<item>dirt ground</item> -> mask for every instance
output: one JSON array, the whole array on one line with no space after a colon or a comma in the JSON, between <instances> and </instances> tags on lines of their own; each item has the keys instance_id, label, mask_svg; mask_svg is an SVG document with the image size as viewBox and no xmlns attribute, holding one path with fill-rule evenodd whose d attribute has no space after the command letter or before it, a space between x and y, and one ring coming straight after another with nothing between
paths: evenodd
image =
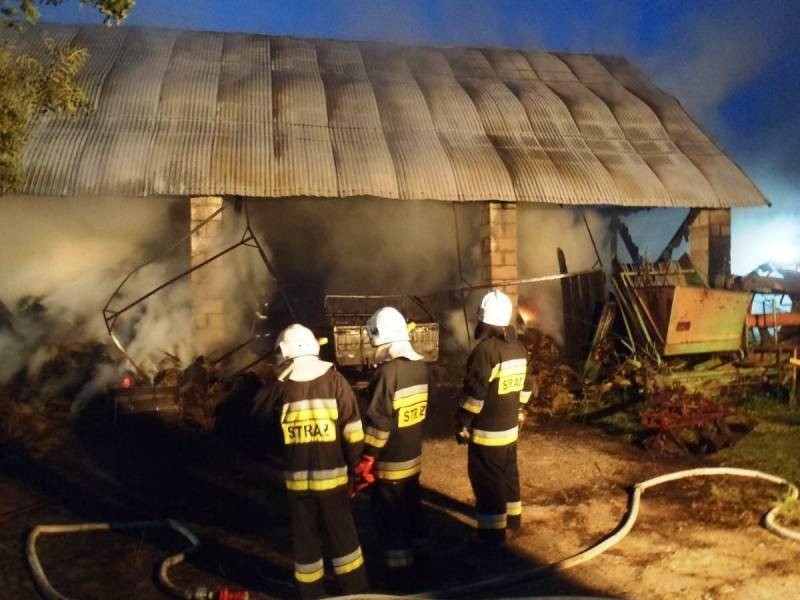
<instances>
[{"instance_id":1,"label":"dirt ground","mask_svg":"<svg viewBox=\"0 0 800 600\"><path fill-rule=\"evenodd\" d=\"M170 574L181 585L250 589L252 598L294 598L288 512L276 466L235 449L206 431L152 424L116 428L101 420L70 421L64 414L60 426L41 429L50 443L36 451L17 446L0 446L0 597L37 598L24 558L25 535L37 524L140 520L173 517L200 536L202 549ZM472 529L472 496L466 473L466 450L450 439L454 397L445 390L430 411L422 477L434 544L435 580L427 582L409 581L405 592L436 590L435 597L447 597L447 589L502 575L516 575L574 554L611 533L625 515L631 484L674 470L716 464L713 459L669 459L649 454L593 428L560 420L533 419L523 432L519 446L524 528L503 549L479 550L465 541ZM538 597L551 595L613 598L772 599L800 598L800 543L778 537L761 527L760 519L782 489L748 479L682 480L646 492L639 518L630 535L608 552L576 568L477 593L455 592L455 597ZM168 598L154 583L154 567L166 556L182 547L184 541L167 529L41 537L37 546L44 569L56 589L72 598ZM360 495L353 503L373 591L387 593L367 498Z\"/></svg>"}]
</instances>

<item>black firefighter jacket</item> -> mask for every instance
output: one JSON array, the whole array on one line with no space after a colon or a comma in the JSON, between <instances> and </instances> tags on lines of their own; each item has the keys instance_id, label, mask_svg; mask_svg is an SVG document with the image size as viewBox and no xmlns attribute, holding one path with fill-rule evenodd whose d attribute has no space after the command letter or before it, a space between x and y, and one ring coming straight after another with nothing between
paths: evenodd
<instances>
[{"instance_id":1,"label":"black firefighter jacket","mask_svg":"<svg viewBox=\"0 0 800 600\"><path fill-rule=\"evenodd\" d=\"M275 381L256 402L254 417L262 423L279 421L284 450L284 474L287 489L291 492L302 493L323 493L347 485L349 474L360 459L364 436L356 399L347 381L335 368L331 367L321 377L308 381Z\"/></svg>"},{"instance_id":2,"label":"black firefighter jacket","mask_svg":"<svg viewBox=\"0 0 800 600\"><path fill-rule=\"evenodd\" d=\"M430 377L428 365L421 360L413 361L403 358L395 358L380 365L374 375L369 388L370 401L366 413L365 454L377 457L374 472L379 479L393 481L401 480L419 474L421 470L421 453L423 426L427 412L430 387Z\"/></svg>"},{"instance_id":3,"label":"black firefighter jacket","mask_svg":"<svg viewBox=\"0 0 800 600\"><path fill-rule=\"evenodd\" d=\"M484 446L505 446L516 442L518 435L518 416L521 406L528 401L532 387L527 364L527 352L522 343L515 339L507 340L500 335L492 334L483 338L475 347L468 358L463 391L464 396L457 411L457 420L460 427L466 427L470 429L472 443Z\"/></svg>"}]
</instances>

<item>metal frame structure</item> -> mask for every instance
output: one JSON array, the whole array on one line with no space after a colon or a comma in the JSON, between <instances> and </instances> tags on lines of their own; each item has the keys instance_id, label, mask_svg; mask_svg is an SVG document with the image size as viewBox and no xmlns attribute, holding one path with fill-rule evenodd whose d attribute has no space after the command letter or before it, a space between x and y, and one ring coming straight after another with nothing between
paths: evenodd
<instances>
[{"instance_id":1,"label":"metal frame structure","mask_svg":"<svg viewBox=\"0 0 800 600\"><path fill-rule=\"evenodd\" d=\"M128 281L140 270L172 252L224 210L231 204L226 203L197 225L165 251L136 267L124 278L111 295L102 312L107 331L118 348L133 366L139 376L149 379L148 375L132 358L114 332L114 328L121 316L159 292L201 268L242 246L253 248L257 250L268 271L274 280L291 316L295 317L294 309L274 268L251 226L247 198L235 197L242 202L246 224L240 241L228 247L157 286L140 297L121 308L112 308L112 304ZM229 357L250 344L257 338L254 334L247 340L237 345L214 360L211 364L216 364Z\"/></svg>"}]
</instances>

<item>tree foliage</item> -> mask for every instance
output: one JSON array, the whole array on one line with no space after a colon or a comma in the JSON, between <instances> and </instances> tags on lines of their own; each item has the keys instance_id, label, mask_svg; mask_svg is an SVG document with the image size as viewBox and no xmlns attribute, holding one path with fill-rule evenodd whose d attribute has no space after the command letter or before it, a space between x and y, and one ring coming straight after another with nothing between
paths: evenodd
<instances>
[{"instance_id":1,"label":"tree foliage","mask_svg":"<svg viewBox=\"0 0 800 600\"><path fill-rule=\"evenodd\" d=\"M26 24L35 24L40 16L37 4L49 5L53 6L62 4L64 0L0 0L0 19L4 25L14 27ZM126 18L128 14L135 4L135 0L80 0L80 4L92 6L104 16L106 23L119 23Z\"/></svg>"},{"instance_id":2,"label":"tree foliage","mask_svg":"<svg viewBox=\"0 0 800 600\"><path fill-rule=\"evenodd\" d=\"M20 185L22 179L21 156L33 120L38 113L47 112L75 114L89 109L88 99L75 80L88 55L85 49L68 46L59 47L51 39L44 39L47 57L41 60L28 55L15 53L13 45L0 45L0 195L12 190ZM19 29L37 24L40 14L35 0L0 0L0 26ZM125 18L136 0L81 0L82 4L91 5L103 15L106 24L119 23ZM58 5L63 0L40 0L37 4Z\"/></svg>"}]
</instances>

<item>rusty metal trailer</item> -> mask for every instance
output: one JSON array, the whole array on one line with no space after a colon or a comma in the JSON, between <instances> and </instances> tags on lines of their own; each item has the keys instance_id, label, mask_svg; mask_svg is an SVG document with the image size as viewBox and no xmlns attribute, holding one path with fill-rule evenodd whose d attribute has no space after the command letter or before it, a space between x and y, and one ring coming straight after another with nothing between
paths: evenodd
<instances>
[{"instance_id":1,"label":"rusty metal trailer","mask_svg":"<svg viewBox=\"0 0 800 600\"><path fill-rule=\"evenodd\" d=\"M685 255L680 261L664 261L657 263L624 264L616 261L610 281L614 299L608 302L596 329L593 350L589 355L584 370L585 380L594 380L600 372L597 348L602 346L612 328L615 315L619 315L619 340L625 347L624 355L647 370L650 391L678 387L715 396L723 388L762 386L766 384L793 387L792 399L797 389L791 382L793 371L788 359L793 349L776 338L768 340L772 345L755 345L750 334L755 327L793 326L797 312L776 315L752 315L753 291L742 286L737 289L711 289L695 271Z\"/></svg>"},{"instance_id":2,"label":"rusty metal trailer","mask_svg":"<svg viewBox=\"0 0 800 600\"><path fill-rule=\"evenodd\" d=\"M410 334L412 346L428 362L435 362L439 355L439 324L418 297L394 295L343 295L329 294L324 297L324 311L333 342L334 359L337 365L345 367L366 367L375 364L375 349L371 346L365 326L368 319L375 311L384 306L394 306L413 324Z\"/></svg>"}]
</instances>

